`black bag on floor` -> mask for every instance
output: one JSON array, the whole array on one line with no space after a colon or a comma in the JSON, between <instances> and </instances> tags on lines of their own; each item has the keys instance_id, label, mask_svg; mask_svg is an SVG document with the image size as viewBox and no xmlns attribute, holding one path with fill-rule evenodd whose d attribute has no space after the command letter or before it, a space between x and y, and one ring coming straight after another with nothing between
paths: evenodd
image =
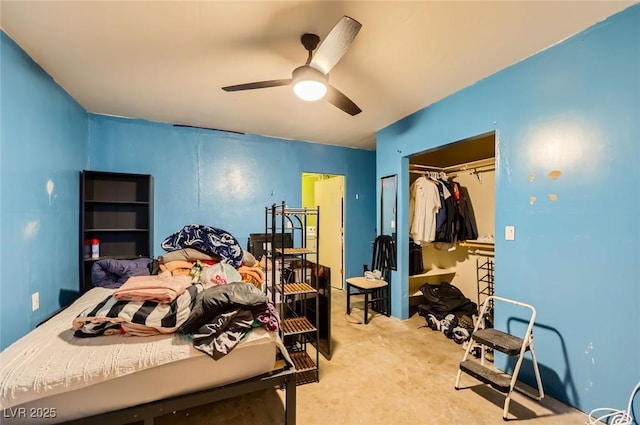
<instances>
[{"instance_id":1,"label":"black bag on floor","mask_svg":"<svg viewBox=\"0 0 640 425\"><path fill-rule=\"evenodd\" d=\"M418 313L425 318L429 314L434 315L438 320L442 320L448 314L454 314L457 318L465 315L472 316L477 314L477 304L473 302L462 293L457 287L446 282L442 282L437 285L433 285L426 283L421 286L420 289L426 301L418 306Z\"/></svg>"}]
</instances>

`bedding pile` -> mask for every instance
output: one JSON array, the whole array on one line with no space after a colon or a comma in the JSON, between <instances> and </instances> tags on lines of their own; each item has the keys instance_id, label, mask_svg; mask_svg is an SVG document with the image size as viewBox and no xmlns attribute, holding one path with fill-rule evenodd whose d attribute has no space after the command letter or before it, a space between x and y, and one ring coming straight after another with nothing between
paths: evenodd
<instances>
[{"instance_id":1,"label":"bedding pile","mask_svg":"<svg viewBox=\"0 0 640 425\"><path fill-rule=\"evenodd\" d=\"M140 299L118 299L116 291L97 304L82 311L73 321L72 326L76 337L87 337L115 335L146 336L171 333L178 331L189 335L193 340L194 347L217 360L231 351L253 327L264 327L267 331L276 332L279 328L279 318L274 307L263 293L252 285L240 282L205 288L201 283L191 285L172 301L168 303L151 300L145 295Z\"/></svg>"},{"instance_id":2,"label":"bedding pile","mask_svg":"<svg viewBox=\"0 0 640 425\"><path fill-rule=\"evenodd\" d=\"M277 312L261 289L265 276L260 264L251 254L243 251L235 238L228 232L214 227L201 225L189 225L165 239L161 245L168 252L157 259L115 260L99 260L94 267L98 271L104 271L104 275L99 275L98 285L115 288L115 292L96 305L82 311L72 322L76 337L87 337L116 335L147 336L180 332L191 336L195 348L217 359L230 352L250 329L260 326L271 332L278 331L279 323Z\"/></svg>"},{"instance_id":3,"label":"bedding pile","mask_svg":"<svg viewBox=\"0 0 640 425\"><path fill-rule=\"evenodd\" d=\"M56 406L58 416L52 423L91 415L253 377L273 370L278 351L287 365L294 366L278 334L280 323L277 311L263 291L264 275L263 267L249 252L244 252L228 232L206 226L187 226L163 242L168 252L156 259L140 258L134 260L106 259L95 261L92 271L93 288L81 295L72 305L61 311L0 353L0 408L4 416L24 411L13 406ZM111 393L122 384L123 390L119 397L102 397L103 393ZM147 378L152 382L166 382L150 389L145 383ZM211 366L209 358L217 360Z\"/></svg>"},{"instance_id":4,"label":"bedding pile","mask_svg":"<svg viewBox=\"0 0 640 425\"><path fill-rule=\"evenodd\" d=\"M236 238L227 231L214 227L203 225L192 224L183 227L181 230L169 236L161 243L161 247L166 250L170 251L188 248L194 248L206 254L219 256L223 261L228 263L235 267L240 267L243 257L243 251Z\"/></svg>"},{"instance_id":5,"label":"bedding pile","mask_svg":"<svg viewBox=\"0 0 640 425\"><path fill-rule=\"evenodd\" d=\"M51 423L78 418L113 410L245 379L270 371L274 365L277 346L287 362L292 363L277 333L269 331L263 326L255 327L244 336L232 352L216 361L204 352L195 348L191 336L181 332L137 337L126 334L77 338L70 325L82 312L91 310L113 295L114 289L94 288L85 293L71 305L12 344L0 353L0 397L1 423L21 425ZM56 419L20 418L15 412L30 412L32 407L56 410Z\"/></svg>"}]
</instances>

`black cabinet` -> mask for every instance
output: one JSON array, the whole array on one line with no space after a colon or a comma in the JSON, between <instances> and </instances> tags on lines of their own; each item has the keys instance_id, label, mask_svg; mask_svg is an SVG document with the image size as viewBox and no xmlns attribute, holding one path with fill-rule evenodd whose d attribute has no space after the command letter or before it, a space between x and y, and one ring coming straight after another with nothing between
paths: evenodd
<instances>
[{"instance_id":1,"label":"black cabinet","mask_svg":"<svg viewBox=\"0 0 640 425\"><path fill-rule=\"evenodd\" d=\"M118 259L132 259L140 257L152 258L153 202L153 179L151 175L106 172L85 170L81 172L80 185L81 212L80 221L80 291L84 292L91 288L91 268L96 260L109 258ZM97 249L92 252L91 245L97 245Z\"/></svg>"}]
</instances>

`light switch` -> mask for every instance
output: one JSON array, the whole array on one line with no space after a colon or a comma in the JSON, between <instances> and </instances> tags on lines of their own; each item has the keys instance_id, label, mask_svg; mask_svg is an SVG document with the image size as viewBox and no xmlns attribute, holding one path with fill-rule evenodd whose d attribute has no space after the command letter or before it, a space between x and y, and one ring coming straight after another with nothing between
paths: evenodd
<instances>
[{"instance_id":1,"label":"light switch","mask_svg":"<svg viewBox=\"0 0 640 425\"><path fill-rule=\"evenodd\" d=\"M516 240L515 239L515 226L505 226L505 240L510 241Z\"/></svg>"}]
</instances>

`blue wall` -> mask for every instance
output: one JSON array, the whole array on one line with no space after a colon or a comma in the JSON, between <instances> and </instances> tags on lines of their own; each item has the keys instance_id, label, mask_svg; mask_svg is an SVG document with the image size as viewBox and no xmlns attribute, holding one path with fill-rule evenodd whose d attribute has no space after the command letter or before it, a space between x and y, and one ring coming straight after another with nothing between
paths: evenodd
<instances>
[{"instance_id":1,"label":"blue wall","mask_svg":"<svg viewBox=\"0 0 640 425\"><path fill-rule=\"evenodd\" d=\"M301 172L312 172L344 175L346 183L346 273L361 274L361 265L370 261L370 247L375 235L375 153L370 151L184 127L88 114L2 31L2 134L1 166L2 188L0 208L2 227L0 300L1 350L25 334L44 318L77 297L79 241L79 171L85 169L153 174L155 183L154 254L161 255L160 241L189 223L208 224L231 231L245 248L249 233L265 231L265 206L284 201L297 208L301 203ZM40 309L31 313L31 293L40 292Z\"/></svg>"},{"instance_id":2,"label":"blue wall","mask_svg":"<svg viewBox=\"0 0 640 425\"><path fill-rule=\"evenodd\" d=\"M154 234L154 252L156 256L164 252L160 247L161 240L188 224L206 224L230 231L245 248L249 234L265 232L265 207L284 201L291 207L301 207L302 173L307 172L344 175L346 186L345 254L347 275L360 275L362 264L370 262L371 245L375 236L375 152L250 135L245 135L142 121L91 115L89 136L91 161L90 168L94 170L145 173L154 175L155 195Z\"/></svg>"},{"instance_id":3,"label":"blue wall","mask_svg":"<svg viewBox=\"0 0 640 425\"><path fill-rule=\"evenodd\" d=\"M640 142L640 6L634 6L584 32L473 85L378 132L377 175L400 174L399 218L399 270L393 275L393 315L407 318L408 198L408 155L491 131L497 131L496 206L496 294L531 304L539 311L535 333L535 349L548 393L585 411L602 406L625 407L631 390L640 378ZM519 333L523 326L519 315L505 307L496 311L496 326ZM504 241L501 236L505 225L516 225L516 241ZM563 173L555 181L546 176L554 169ZM532 195L538 199L533 205L529 202ZM549 194L557 195L557 201L550 200ZM530 371L526 379L532 383Z\"/></svg>"},{"instance_id":4,"label":"blue wall","mask_svg":"<svg viewBox=\"0 0 640 425\"><path fill-rule=\"evenodd\" d=\"M79 170L87 165L87 113L11 40L4 32L0 32L1 72L1 151L0 160L1 191L0 312L0 347L4 347L26 333L53 311L73 299L78 288ZM33 313L31 309L31 295L34 291L40 293L40 308Z\"/></svg>"}]
</instances>

